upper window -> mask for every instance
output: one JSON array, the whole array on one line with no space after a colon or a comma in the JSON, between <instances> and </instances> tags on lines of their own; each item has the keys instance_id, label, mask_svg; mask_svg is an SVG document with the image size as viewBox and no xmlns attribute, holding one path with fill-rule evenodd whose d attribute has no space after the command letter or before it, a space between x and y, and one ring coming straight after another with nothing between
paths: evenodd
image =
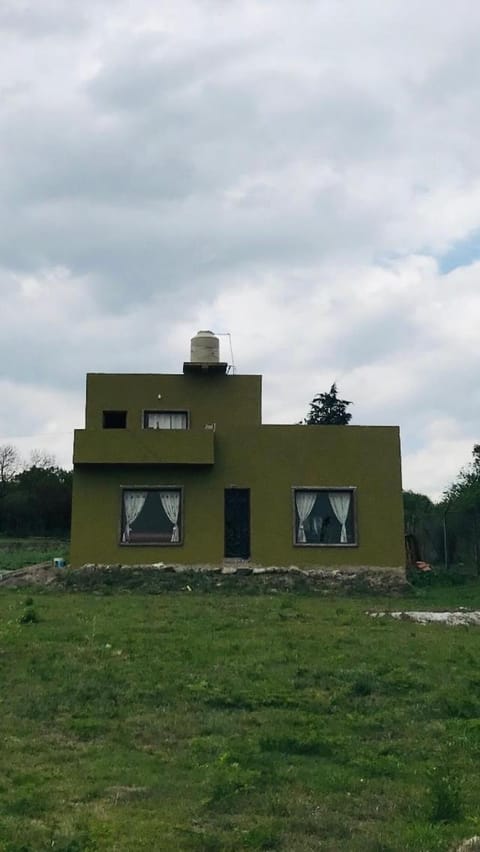
<instances>
[{"instance_id":1,"label":"upper window","mask_svg":"<svg viewBox=\"0 0 480 852\"><path fill-rule=\"evenodd\" d=\"M144 411L144 428L153 429L182 429L184 430L188 428L188 419L187 412L183 411Z\"/></svg>"},{"instance_id":2,"label":"upper window","mask_svg":"<svg viewBox=\"0 0 480 852\"><path fill-rule=\"evenodd\" d=\"M295 527L294 540L295 545L332 546L340 545L345 546L357 544L355 510L355 488L294 488Z\"/></svg>"},{"instance_id":3,"label":"upper window","mask_svg":"<svg viewBox=\"0 0 480 852\"><path fill-rule=\"evenodd\" d=\"M125 429L127 422L127 412L124 410L107 410L103 412L103 428L114 429Z\"/></svg>"},{"instance_id":4,"label":"upper window","mask_svg":"<svg viewBox=\"0 0 480 852\"><path fill-rule=\"evenodd\" d=\"M150 488L123 489L122 494L121 529L121 544L131 544L178 545L182 543L182 492L180 488Z\"/></svg>"}]
</instances>

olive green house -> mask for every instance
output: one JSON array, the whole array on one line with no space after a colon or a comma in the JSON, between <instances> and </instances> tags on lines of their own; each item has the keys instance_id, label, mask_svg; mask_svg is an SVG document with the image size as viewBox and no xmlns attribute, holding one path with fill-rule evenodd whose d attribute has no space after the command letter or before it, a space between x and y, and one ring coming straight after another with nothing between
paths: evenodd
<instances>
[{"instance_id":1,"label":"olive green house","mask_svg":"<svg viewBox=\"0 0 480 852\"><path fill-rule=\"evenodd\" d=\"M191 360L184 364L182 374L88 374L85 429L75 431L71 562L74 567L87 563L216 565L244 559L261 566L362 567L387 570L404 568L404 553L399 432L397 427L354 426L263 425L261 421L261 376L231 374L219 357L218 339L210 332L201 332L192 339Z\"/></svg>"}]
</instances>

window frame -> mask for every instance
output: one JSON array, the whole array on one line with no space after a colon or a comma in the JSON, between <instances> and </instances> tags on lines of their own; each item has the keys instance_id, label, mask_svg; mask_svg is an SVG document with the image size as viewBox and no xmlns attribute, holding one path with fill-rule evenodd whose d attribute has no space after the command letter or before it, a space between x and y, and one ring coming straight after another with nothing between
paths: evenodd
<instances>
[{"instance_id":1,"label":"window frame","mask_svg":"<svg viewBox=\"0 0 480 852\"><path fill-rule=\"evenodd\" d=\"M146 409L142 409L141 420L141 426L142 430L153 431L167 431L165 432L176 431L181 432L190 430L190 411L186 409L173 409L150 408ZM155 427L150 427L146 425L146 419L149 414L163 414L168 415L177 414L184 414L186 418L186 424L185 429L155 429Z\"/></svg>"},{"instance_id":2,"label":"window frame","mask_svg":"<svg viewBox=\"0 0 480 852\"><path fill-rule=\"evenodd\" d=\"M118 533L117 537L119 546L124 547L181 547L184 543L184 486L180 485L149 485L129 484L120 486ZM176 542L168 541L164 542L160 541L152 542L126 542L122 541L123 528L124 496L124 491L175 491L180 493L180 502L179 515L180 519L179 530L179 540Z\"/></svg>"},{"instance_id":3,"label":"window frame","mask_svg":"<svg viewBox=\"0 0 480 852\"><path fill-rule=\"evenodd\" d=\"M292 497L292 521L293 543L294 547L309 548L354 548L359 546L358 513L357 486L306 486L296 485L291 487ZM297 542L297 513L295 496L297 491L317 492L350 492L353 506L353 524L354 542Z\"/></svg>"}]
</instances>

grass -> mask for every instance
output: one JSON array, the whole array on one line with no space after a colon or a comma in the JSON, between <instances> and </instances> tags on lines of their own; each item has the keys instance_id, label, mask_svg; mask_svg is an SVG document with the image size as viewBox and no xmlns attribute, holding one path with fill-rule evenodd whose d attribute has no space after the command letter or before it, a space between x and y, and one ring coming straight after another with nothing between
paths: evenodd
<instances>
[{"instance_id":1,"label":"grass","mask_svg":"<svg viewBox=\"0 0 480 852\"><path fill-rule=\"evenodd\" d=\"M105 594L2 590L0 596L0 708L2 747L0 751L0 851L5 852L96 852L100 850L223 850L354 851L447 850L457 840L480 832L478 759L480 752L480 681L477 664L480 640L478 630L367 618L366 609L480 606L480 584L461 587L420 589L407 599L347 598L281 593L250 595L167 592L155 595L127 592Z\"/></svg>"},{"instance_id":2,"label":"grass","mask_svg":"<svg viewBox=\"0 0 480 852\"><path fill-rule=\"evenodd\" d=\"M12 538L0 537L0 571L20 569L25 566L51 560L55 557L60 557L68 561L69 542L61 539L30 537L32 538Z\"/></svg>"}]
</instances>

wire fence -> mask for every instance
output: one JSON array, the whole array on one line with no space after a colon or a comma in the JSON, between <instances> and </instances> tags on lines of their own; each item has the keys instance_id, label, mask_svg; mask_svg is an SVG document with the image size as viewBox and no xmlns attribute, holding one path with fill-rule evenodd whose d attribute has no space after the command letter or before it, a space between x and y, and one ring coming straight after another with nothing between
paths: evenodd
<instances>
[{"instance_id":1,"label":"wire fence","mask_svg":"<svg viewBox=\"0 0 480 852\"><path fill-rule=\"evenodd\" d=\"M411 564L419 560L442 568L447 571L480 575L480 509L458 510L439 506L433 512L405 513L405 524L407 555L407 561Z\"/></svg>"}]
</instances>

